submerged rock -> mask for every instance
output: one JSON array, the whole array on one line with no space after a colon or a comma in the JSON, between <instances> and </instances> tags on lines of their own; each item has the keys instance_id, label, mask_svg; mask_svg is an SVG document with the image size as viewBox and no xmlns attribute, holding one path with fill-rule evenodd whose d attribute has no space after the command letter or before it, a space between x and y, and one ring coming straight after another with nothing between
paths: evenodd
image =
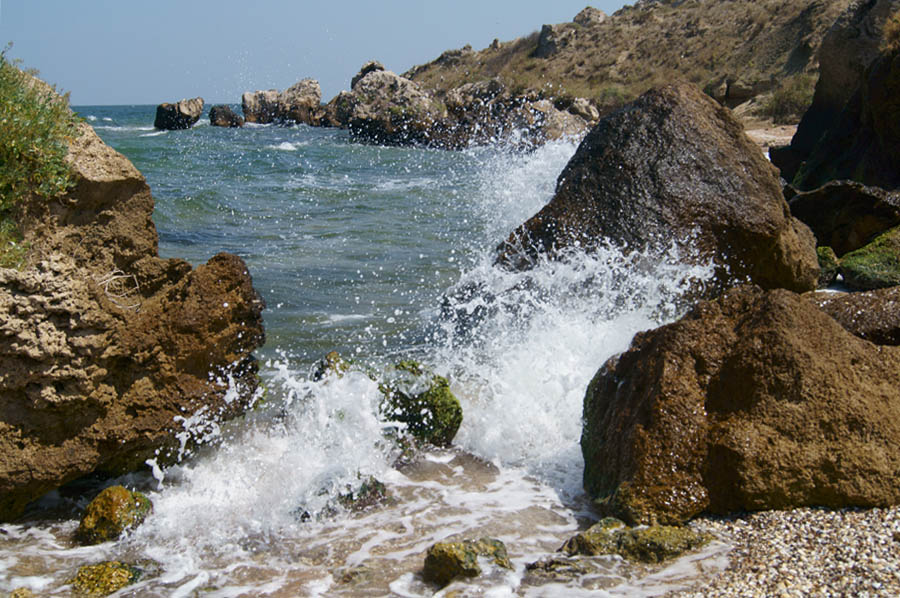
<instances>
[{"instance_id":1,"label":"submerged rock","mask_svg":"<svg viewBox=\"0 0 900 598\"><path fill-rule=\"evenodd\" d=\"M840 272L846 285L854 289L869 290L900 285L900 227L896 227L876 237L871 243L843 256L840 262Z\"/></svg>"},{"instance_id":2,"label":"submerged rock","mask_svg":"<svg viewBox=\"0 0 900 598\"><path fill-rule=\"evenodd\" d=\"M696 549L706 544L712 539L709 535L700 533L687 527L659 525L636 528L626 527L623 522L612 518L607 518L578 534L565 543L559 550L571 556L575 555L594 556L608 554L616 554L633 561L648 563L659 563L679 556L688 551Z\"/></svg>"},{"instance_id":3,"label":"submerged rock","mask_svg":"<svg viewBox=\"0 0 900 598\"><path fill-rule=\"evenodd\" d=\"M439 542L433 545L428 549L424 563L423 578L427 581L435 583L442 587L446 586L454 579L458 577L476 577L483 572L478 561L479 557L488 557L496 566L508 569L513 568L509 561L505 545L499 540L487 538L483 538L477 541L467 540L456 542Z\"/></svg>"},{"instance_id":4,"label":"submerged rock","mask_svg":"<svg viewBox=\"0 0 900 598\"><path fill-rule=\"evenodd\" d=\"M113 486L105 489L88 504L75 535L79 542L85 545L92 545L114 540L126 532L140 525L152 509L152 502L142 493L130 491L122 486Z\"/></svg>"},{"instance_id":5,"label":"submerged rock","mask_svg":"<svg viewBox=\"0 0 900 598\"><path fill-rule=\"evenodd\" d=\"M200 97L190 99L184 99L174 104L168 103L160 104L157 108L154 124L155 129L172 130L189 129L198 121L202 114L204 106L204 100Z\"/></svg>"},{"instance_id":6,"label":"submerged rock","mask_svg":"<svg viewBox=\"0 0 900 598\"><path fill-rule=\"evenodd\" d=\"M383 413L388 420L405 423L411 436L438 446L447 446L451 444L462 421L462 411L459 401L450 390L447 378L429 372L416 362L405 361L397 364L387 374L387 381L379 386L386 399L381 408Z\"/></svg>"},{"instance_id":7,"label":"submerged rock","mask_svg":"<svg viewBox=\"0 0 900 598\"><path fill-rule=\"evenodd\" d=\"M703 301L676 323L636 335L629 350L605 363L591 382L585 397L582 447L585 463L584 486L600 511L632 523L679 524L704 511L719 513L804 506L849 507L883 507L900 503L900 489L894 481L900 473L900 423L894 415L900 407L900 348L874 345L854 336L803 297L784 290L765 291L747 286L735 288L715 301Z\"/></svg>"},{"instance_id":8,"label":"submerged rock","mask_svg":"<svg viewBox=\"0 0 900 598\"><path fill-rule=\"evenodd\" d=\"M139 581L143 571L135 567L116 561L107 561L92 565L88 565L80 567L75 577L69 581L77 595L92 596L106 596Z\"/></svg>"},{"instance_id":9,"label":"submerged rock","mask_svg":"<svg viewBox=\"0 0 900 598\"><path fill-rule=\"evenodd\" d=\"M726 109L691 85L681 84L651 90L631 104L605 118L590 132L558 178L556 193L548 205L514 231L498 249L498 262L507 267L525 269L536 263L539 255L558 256L575 247L589 250L609 242L633 250L666 248L672 241L682 246L686 260L712 260L718 265L717 280L720 289L747 278L767 288L781 287L801 291L815 289L818 273L814 239L808 228L790 215L775 169L743 132L743 128Z\"/></svg>"}]
</instances>

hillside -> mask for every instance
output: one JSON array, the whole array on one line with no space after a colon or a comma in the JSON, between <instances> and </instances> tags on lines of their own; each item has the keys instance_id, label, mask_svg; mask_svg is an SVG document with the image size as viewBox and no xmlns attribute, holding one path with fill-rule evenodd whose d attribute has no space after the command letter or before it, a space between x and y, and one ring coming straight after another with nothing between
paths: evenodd
<instances>
[{"instance_id":1,"label":"hillside","mask_svg":"<svg viewBox=\"0 0 900 598\"><path fill-rule=\"evenodd\" d=\"M440 96L461 84L498 78L515 92L535 90L553 98L584 97L592 99L601 109L614 107L639 95L648 88L679 79L695 83L731 107L783 87L810 96L818 68L816 53L824 34L851 0L641 0L609 16L588 7L569 23L543 26L542 30L509 42L494 41L489 47L477 52L468 47L445 52L433 62L412 68L404 75Z\"/></svg>"}]
</instances>

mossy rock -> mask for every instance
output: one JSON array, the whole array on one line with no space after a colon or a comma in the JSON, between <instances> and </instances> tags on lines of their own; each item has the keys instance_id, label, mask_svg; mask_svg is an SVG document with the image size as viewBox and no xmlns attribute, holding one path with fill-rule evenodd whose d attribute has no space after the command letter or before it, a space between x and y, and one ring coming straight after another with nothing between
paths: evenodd
<instances>
[{"instance_id":1,"label":"mossy rock","mask_svg":"<svg viewBox=\"0 0 900 598\"><path fill-rule=\"evenodd\" d=\"M459 401L450 390L448 380L444 377L431 373L415 361L403 361L394 366L388 373L389 381L380 385L381 392L386 396L381 408L382 413L388 420L405 423L409 432L416 438L440 446L450 445L462 422L462 411Z\"/></svg>"},{"instance_id":2,"label":"mossy rock","mask_svg":"<svg viewBox=\"0 0 900 598\"><path fill-rule=\"evenodd\" d=\"M338 502L346 509L353 512L359 512L387 502L391 500L390 494L384 484L372 476L365 479L357 490L352 490L344 494L338 495Z\"/></svg>"},{"instance_id":3,"label":"mossy rock","mask_svg":"<svg viewBox=\"0 0 900 598\"><path fill-rule=\"evenodd\" d=\"M27 588L16 588L9 594L9 598L37 598L37 596L34 592Z\"/></svg>"},{"instance_id":4,"label":"mossy rock","mask_svg":"<svg viewBox=\"0 0 900 598\"><path fill-rule=\"evenodd\" d=\"M834 282L839 272L840 264L839 260L831 247L817 247L816 249L820 272L818 283L818 288L826 288Z\"/></svg>"},{"instance_id":5,"label":"mossy rock","mask_svg":"<svg viewBox=\"0 0 900 598\"><path fill-rule=\"evenodd\" d=\"M505 545L499 540L487 538L483 538L476 541L468 540L457 542L438 542L429 548L426 555L423 572L424 579L444 587L457 577L476 577L482 573L478 560L479 555L490 558L495 565L508 569L513 568L509 560Z\"/></svg>"},{"instance_id":6,"label":"mossy rock","mask_svg":"<svg viewBox=\"0 0 900 598\"><path fill-rule=\"evenodd\" d=\"M352 363L344 358L336 351L331 351L322 358L317 364L313 372L311 377L313 381L321 381L332 376L341 377L350 369Z\"/></svg>"},{"instance_id":7,"label":"mossy rock","mask_svg":"<svg viewBox=\"0 0 900 598\"><path fill-rule=\"evenodd\" d=\"M117 561L107 561L92 565L87 565L80 568L75 578L68 580L77 594L85 596L106 596L138 581L142 573L140 569Z\"/></svg>"},{"instance_id":8,"label":"mossy rock","mask_svg":"<svg viewBox=\"0 0 900 598\"><path fill-rule=\"evenodd\" d=\"M900 285L900 227L895 227L880 235L868 244L861 248L846 254L841 258L840 271L846 285L856 289L870 290Z\"/></svg>"},{"instance_id":9,"label":"mossy rock","mask_svg":"<svg viewBox=\"0 0 900 598\"><path fill-rule=\"evenodd\" d=\"M146 517L152 510L152 502L142 493L130 491L122 486L113 486L103 490L87 507L76 532L76 540L85 545L92 545L114 540L127 531L141 524Z\"/></svg>"},{"instance_id":10,"label":"mossy rock","mask_svg":"<svg viewBox=\"0 0 900 598\"><path fill-rule=\"evenodd\" d=\"M631 561L647 563L659 563L705 545L713 538L707 534L703 534L686 527L659 525L635 528L626 527L621 521L607 518L567 541L559 550L570 555L594 556L608 554L617 554Z\"/></svg>"}]
</instances>

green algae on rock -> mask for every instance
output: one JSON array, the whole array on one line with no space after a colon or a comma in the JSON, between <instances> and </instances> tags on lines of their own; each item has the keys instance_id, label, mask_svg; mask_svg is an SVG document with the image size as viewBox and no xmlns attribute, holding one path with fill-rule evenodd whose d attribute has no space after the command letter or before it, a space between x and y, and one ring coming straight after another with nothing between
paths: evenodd
<instances>
[{"instance_id":1,"label":"green algae on rock","mask_svg":"<svg viewBox=\"0 0 900 598\"><path fill-rule=\"evenodd\" d=\"M867 245L844 256L840 264L840 272L844 279L845 284L853 288L868 290L900 285L900 227L895 227L880 235Z\"/></svg>"},{"instance_id":2,"label":"green algae on rock","mask_svg":"<svg viewBox=\"0 0 900 598\"><path fill-rule=\"evenodd\" d=\"M89 545L102 543L116 539L126 531L140 525L152 509L152 502L142 493L130 491L122 486L113 486L103 490L87 507L76 532L76 537L81 544Z\"/></svg>"},{"instance_id":3,"label":"green algae on rock","mask_svg":"<svg viewBox=\"0 0 900 598\"><path fill-rule=\"evenodd\" d=\"M467 540L456 542L439 542L433 545L428 549L424 564L423 577L426 581L434 582L442 587L448 585L455 577L475 577L481 574L482 570L478 562L478 556L489 557L495 565L508 569L513 568L509 560L505 545L499 540L487 538L482 538L477 541Z\"/></svg>"},{"instance_id":4,"label":"green algae on rock","mask_svg":"<svg viewBox=\"0 0 900 598\"><path fill-rule=\"evenodd\" d=\"M617 554L629 560L647 563L659 563L705 545L713 538L707 534L703 534L686 527L659 525L632 528L626 527L622 521L612 518L605 518L587 530L569 539L559 550L571 556L577 555L594 556L606 554Z\"/></svg>"},{"instance_id":5,"label":"green algae on rock","mask_svg":"<svg viewBox=\"0 0 900 598\"><path fill-rule=\"evenodd\" d=\"M36 594L27 588L18 588L9 593L9 598L36 598Z\"/></svg>"},{"instance_id":6,"label":"green algae on rock","mask_svg":"<svg viewBox=\"0 0 900 598\"><path fill-rule=\"evenodd\" d=\"M839 271L840 263L834 251L831 247L817 247L816 250L820 271L818 282L818 288L826 288L835 281Z\"/></svg>"},{"instance_id":7,"label":"green algae on rock","mask_svg":"<svg viewBox=\"0 0 900 598\"><path fill-rule=\"evenodd\" d=\"M459 402L449 388L449 381L444 377L429 372L418 363L413 361L401 361L388 372L389 381L379 385L385 397L381 412L389 420L405 423L410 433L416 438L440 446L448 446L452 441L462 421L462 410Z\"/></svg>"},{"instance_id":8,"label":"green algae on rock","mask_svg":"<svg viewBox=\"0 0 900 598\"><path fill-rule=\"evenodd\" d=\"M75 577L69 581L77 595L92 596L106 596L138 581L142 574L141 569L116 561L106 561L97 564L80 567Z\"/></svg>"}]
</instances>

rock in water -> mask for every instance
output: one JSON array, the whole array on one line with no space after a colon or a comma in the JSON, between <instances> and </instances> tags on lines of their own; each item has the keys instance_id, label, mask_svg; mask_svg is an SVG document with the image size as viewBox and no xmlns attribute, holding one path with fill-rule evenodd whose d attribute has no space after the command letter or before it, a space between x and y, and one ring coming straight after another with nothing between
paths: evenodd
<instances>
[{"instance_id":1,"label":"rock in water","mask_svg":"<svg viewBox=\"0 0 900 598\"><path fill-rule=\"evenodd\" d=\"M321 104L321 89L317 80L307 78L293 85L279 95L279 119L289 122L309 124L314 124L316 113L319 109Z\"/></svg>"},{"instance_id":2,"label":"rock in water","mask_svg":"<svg viewBox=\"0 0 900 598\"><path fill-rule=\"evenodd\" d=\"M244 126L244 119L239 115L228 105L217 105L210 108L209 115L211 126L230 127L235 128Z\"/></svg>"},{"instance_id":3,"label":"rock in water","mask_svg":"<svg viewBox=\"0 0 900 598\"><path fill-rule=\"evenodd\" d=\"M274 122L279 116L280 112L279 101L279 90L271 89L266 91L245 92L242 96L242 110L245 120L250 123L267 124Z\"/></svg>"},{"instance_id":4,"label":"rock in water","mask_svg":"<svg viewBox=\"0 0 900 598\"><path fill-rule=\"evenodd\" d=\"M509 561L505 545L499 540L487 538L483 538L477 541L467 540L456 542L439 542L433 545L428 549L424 564L423 577L426 581L433 582L443 587L449 584L455 577L476 577L481 574L482 570L478 562L478 556L489 557L495 565L508 569L513 569Z\"/></svg>"},{"instance_id":5,"label":"rock in water","mask_svg":"<svg viewBox=\"0 0 900 598\"><path fill-rule=\"evenodd\" d=\"M865 507L896 505L900 500L900 422L896 417L900 404L900 348L876 345L855 337L808 301L790 291L739 286L715 301L702 302L678 322L636 335L629 350L607 362L592 379L585 397L582 448L585 462L584 485L601 511L633 523L679 524L704 511L719 513L804 506Z\"/></svg>"},{"instance_id":6,"label":"rock in water","mask_svg":"<svg viewBox=\"0 0 900 598\"><path fill-rule=\"evenodd\" d=\"M172 130L189 129L198 121L203 112L204 102L203 98L198 97L191 99L184 99L174 104L168 103L160 104L157 108L154 124L155 128L163 130Z\"/></svg>"},{"instance_id":7,"label":"rock in water","mask_svg":"<svg viewBox=\"0 0 900 598\"><path fill-rule=\"evenodd\" d=\"M658 563L677 557L686 552L703 546L711 540L711 536L697 532L685 526L652 525L648 527L630 528L614 518L607 518L571 538L559 549L571 556L577 555L592 556L611 554L616 554L633 561L651 563Z\"/></svg>"},{"instance_id":8,"label":"rock in water","mask_svg":"<svg viewBox=\"0 0 900 598\"><path fill-rule=\"evenodd\" d=\"M146 517L152 510L152 502L142 493L130 491L122 486L113 486L105 489L89 503L76 531L76 537L82 544L91 545L114 540L127 531L141 524Z\"/></svg>"},{"instance_id":9,"label":"rock in water","mask_svg":"<svg viewBox=\"0 0 900 598\"><path fill-rule=\"evenodd\" d=\"M73 479L95 472L118 475L139 468L161 448L160 459L178 456L164 449L177 445L174 433L182 429L181 418L197 413L214 420L238 416L253 401L257 366L251 352L264 342L261 313L265 304L255 290L245 264L236 256L221 253L194 270L186 261L157 257L157 233L152 221L153 199L142 175L126 158L103 143L86 123L70 143L68 158L77 184L69 192L50 201L35 198L24 203L19 225L38 262L25 270L0 269L0 463L0 521L17 517L29 501Z\"/></svg>"},{"instance_id":10,"label":"rock in water","mask_svg":"<svg viewBox=\"0 0 900 598\"><path fill-rule=\"evenodd\" d=\"M458 400L449 389L449 383L447 379L429 372L416 362L405 361L396 365L388 374L388 381L379 386L386 397L381 409L387 420L405 423L408 430L414 437L438 446L446 446L451 443L462 421L462 410Z\"/></svg>"},{"instance_id":11,"label":"rock in water","mask_svg":"<svg viewBox=\"0 0 900 598\"><path fill-rule=\"evenodd\" d=\"M116 561L107 561L92 565L87 565L79 568L75 578L68 581L79 595L94 596L106 596L138 581L142 574L141 569Z\"/></svg>"},{"instance_id":12,"label":"rock in water","mask_svg":"<svg viewBox=\"0 0 900 598\"><path fill-rule=\"evenodd\" d=\"M781 287L799 291L815 289L818 273L814 239L808 228L789 214L776 171L744 133L742 127L729 111L691 85L681 84L651 90L632 103L602 119L585 139L560 175L555 195L548 205L512 233L508 240L498 248L500 263L509 267L528 268L541 253L553 256L575 246L591 248L607 242L633 249L664 247L674 241L684 246L687 254L699 260L712 259L719 265L718 286L729 287L731 282L749 279L767 288Z\"/></svg>"}]
</instances>

